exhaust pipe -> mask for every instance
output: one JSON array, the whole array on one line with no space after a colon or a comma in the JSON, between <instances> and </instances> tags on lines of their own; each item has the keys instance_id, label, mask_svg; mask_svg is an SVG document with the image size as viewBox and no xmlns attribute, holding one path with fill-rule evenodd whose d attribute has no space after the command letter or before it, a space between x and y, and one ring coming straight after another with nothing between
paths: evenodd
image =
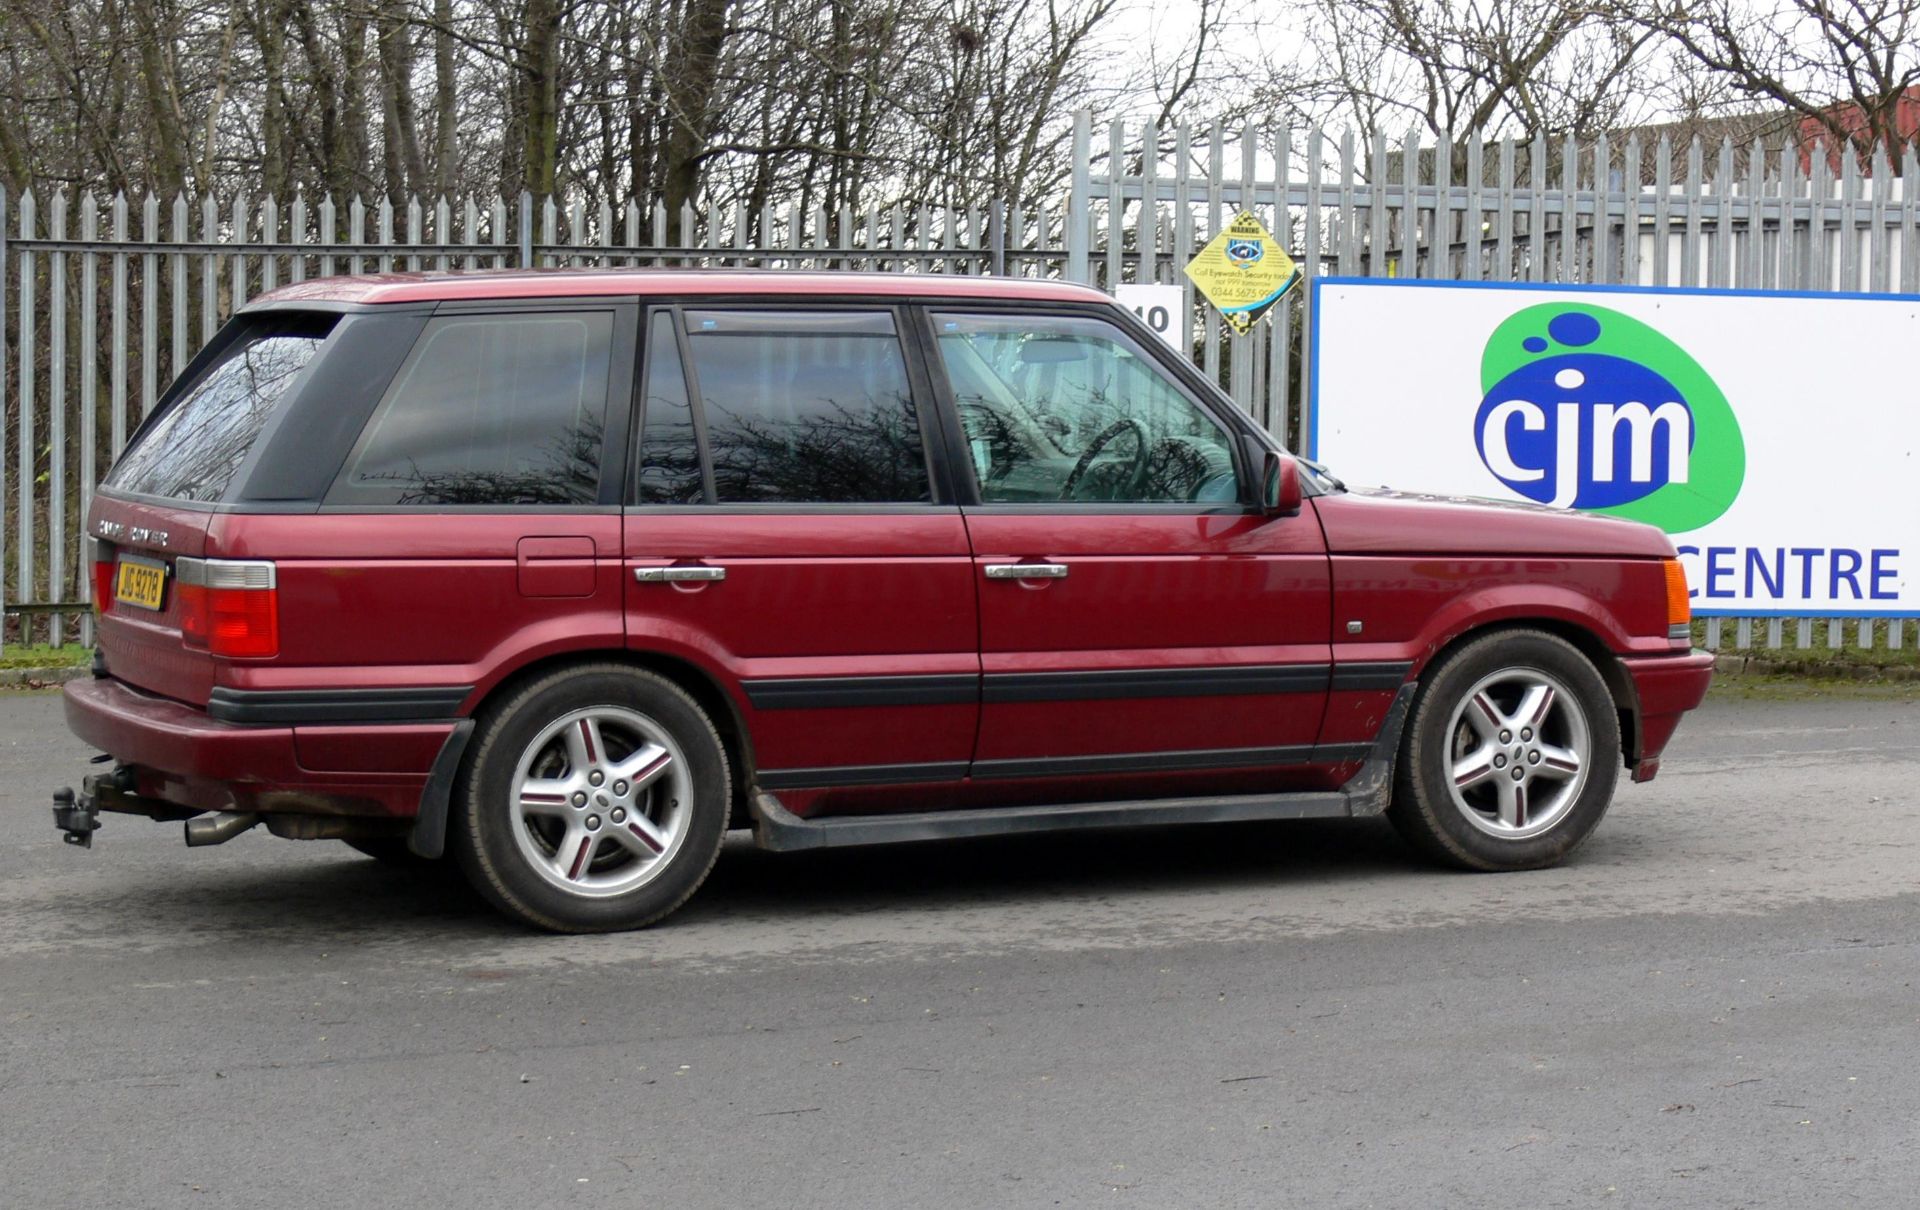
<instances>
[{"instance_id":1,"label":"exhaust pipe","mask_svg":"<svg viewBox=\"0 0 1920 1210\"><path fill-rule=\"evenodd\" d=\"M223 844L258 824L262 817L256 812L220 812L190 819L184 825L185 844L190 847L201 847Z\"/></svg>"}]
</instances>

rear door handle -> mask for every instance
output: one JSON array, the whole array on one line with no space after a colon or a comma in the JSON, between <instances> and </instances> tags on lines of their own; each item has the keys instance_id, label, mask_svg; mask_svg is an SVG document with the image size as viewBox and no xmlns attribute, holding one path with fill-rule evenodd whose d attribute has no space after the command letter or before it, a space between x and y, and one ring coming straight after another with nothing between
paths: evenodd
<instances>
[{"instance_id":1,"label":"rear door handle","mask_svg":"<svg viewBox=\"0 0 1920 1210\"><path fill-rule=\"evenodd\" d=\"M989 580L1004 580L1061 579L1068 575L1069 569L1067 565L1058 563L1014 563L1010 564L985 564L984 573Z\"/></svg>"},{"instance_id":2,"label":"rear door handle","mask_svg":"<svg viewBox=\"0 0 1920 1210\"><path fill-rule=\"evenodd\" d=\"M724 580L727 574L725 567L695 565L689 566L645 567L634 569L635 580L642 583L712 582Z\"/></svg>"}]
</instances>

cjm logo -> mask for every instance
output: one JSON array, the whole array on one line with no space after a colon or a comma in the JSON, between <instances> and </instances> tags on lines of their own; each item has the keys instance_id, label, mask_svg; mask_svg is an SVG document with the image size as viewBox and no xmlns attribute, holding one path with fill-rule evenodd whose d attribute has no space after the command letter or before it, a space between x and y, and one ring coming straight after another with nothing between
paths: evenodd
<instances>
[{"instance_id":1,"label":"cjm logo","mask_svg":"<svg viewBox=\"0 0 1920 1210\"><path fill-rule=\"evenodd\" d=\"M1478 438L1483 459L1494 474L1524 496L1555 507L1604 507L1640 498L1665 485L1688 483L1693 439L1692 413L1678 398L1601 398L1581 393L1593 384L1587 370L1563 363L1588 357L1566 358L1549 381L1556 390L1543 401L1503 393L1482 408Z\"/></svg>"},{"instance_id":2,"label":"cjm logo","mask_svg":"<svg viewBox=\"0 0 1920 1210\"><path fill-rule=\"evenodd\" d=\"M1546 505L1605 511L1658 525L1672 533L1694 530L1724 513L1739 492L1746 460L1740 430L1724 394L1702 366L1664 334L1629 316L1585 303L1551 303L1523 309L1498 326L1481 359L1483 397L1474 419L1474 440L1486 468L1516 494Z\"/></svg>"}]
</instances>

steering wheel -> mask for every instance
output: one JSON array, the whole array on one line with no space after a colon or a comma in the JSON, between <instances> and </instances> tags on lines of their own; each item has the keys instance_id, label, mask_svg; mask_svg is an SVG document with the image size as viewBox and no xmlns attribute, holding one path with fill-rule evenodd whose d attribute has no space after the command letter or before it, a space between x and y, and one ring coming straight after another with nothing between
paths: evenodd
<instances>
[{"instance_id":1,"label":"steering wheel","mask_svg":"<svg viewBox=\"0 0 1920 1210\"><path fill-rule=\"evenodd\" d=\"M1082 453L1065 481L1060 493L1060 499L1067 500L1075 498L1077 488L1094 461L1114 439L1124 433L1131 432L1135 440L1136 450L1133 463L1122 482L1129 487L1137 484L1146 467L1149 444L1145 430L1139 423L1131 419L1124 418L1114 422L1096 436Z\"/></svg>"},{"instance_id":2,"label":"steering wheel","mask_svg":"<svg viewBox=\"0 0 1920 1210\"><path fill-rule=\"evenodd\" d=\"M1181 439L1169 437L1161 439L1153 445L1145 461L1143 486L1151 498L1173 501L1191 501L1196 498L1200 488L1215 472L1203 452L1192 443Z\"/></svg>"}]
</instances>

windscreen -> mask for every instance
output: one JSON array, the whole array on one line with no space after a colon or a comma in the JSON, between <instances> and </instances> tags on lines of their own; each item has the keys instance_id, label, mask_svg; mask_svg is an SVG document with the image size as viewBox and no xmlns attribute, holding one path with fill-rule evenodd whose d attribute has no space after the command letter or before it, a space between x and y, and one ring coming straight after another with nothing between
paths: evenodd
<instances>
[{"instance_id":1,"label":"windscreen","mask_svg":"<svg viewBox=\"0 0 1920 1210\"><path fill-rule=\"evenodd\" d=\"M229 342L159 414L117 464L105 482L109 489L182 501L217 501L224 497L234 477L301 372L309 365L336 320L333 315L269 313L240 318Z\"/></svg>"}]
</instances>

